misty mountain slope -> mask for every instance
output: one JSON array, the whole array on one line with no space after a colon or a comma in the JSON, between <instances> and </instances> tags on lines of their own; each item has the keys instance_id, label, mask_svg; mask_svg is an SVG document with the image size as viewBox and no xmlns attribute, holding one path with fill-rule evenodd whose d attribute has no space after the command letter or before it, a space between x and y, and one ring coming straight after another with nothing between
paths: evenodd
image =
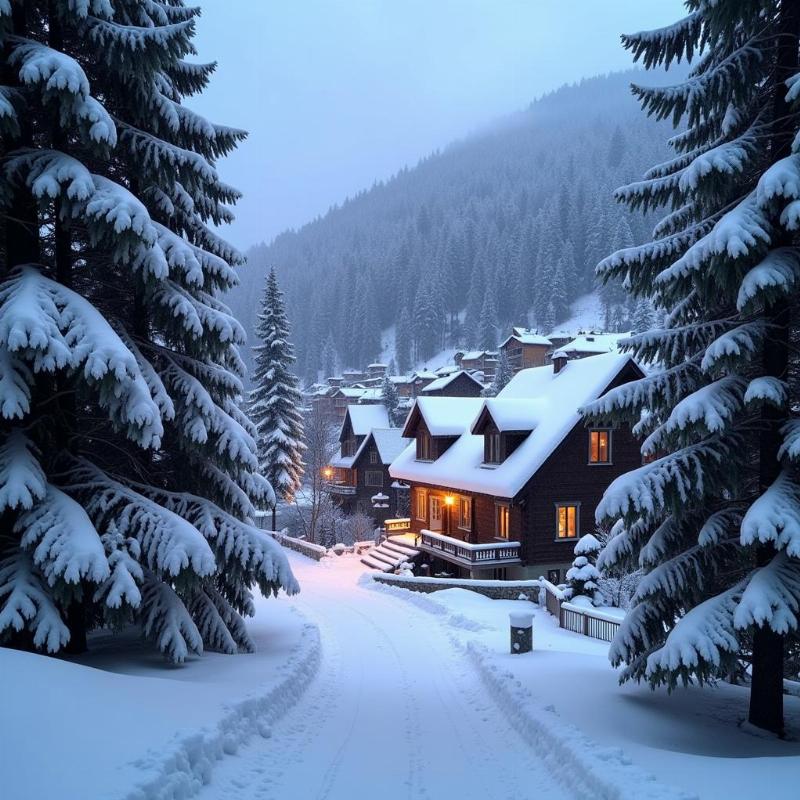
<instances>
[{"instance_id":1,"label":"misty mountain slope","mask_svg":"<svg viewBox=\"0 0 800 800\"><path fill-rule=\"evenodd\" d=\"M269 266L275 266L284 289L298 355L298 373L310 378L320 370L364 365L381 352L381 331L396 324L398 370L447 346L462 344L489 348L508 325L530 323L546 329L568 317L570 302L594 288L594 265L611 250L649 238L651 225L639 216L631 216L612 199L613 188L639 177L650 164L667 155L668 126L645 120L629 91L631 80L644 80L641 72L633 71L590 79L544 96L526 109L427 158L350 199L300 229L280 234L272 243L252 248L240 285L228 299L248 331L252 331L264 277ZM601 291L609 322L623 328L630 314L622 291L612 287Z\"/></svg>"}]
</instances>

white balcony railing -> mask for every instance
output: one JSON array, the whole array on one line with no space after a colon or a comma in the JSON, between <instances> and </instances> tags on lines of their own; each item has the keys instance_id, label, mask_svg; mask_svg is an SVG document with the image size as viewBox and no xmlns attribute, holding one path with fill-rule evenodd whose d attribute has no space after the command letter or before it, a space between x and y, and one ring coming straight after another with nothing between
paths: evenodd
<instances>
[{"instance_id":1,"label":"white balcony railing","mask_svg":"<svg viewBox=\"0 0 800 800\"><path fill-rule=\"evenodd\" d=\"M514 541L505 541L493 543L473 544L428 530L422 530L419 535L421 547L428 552L439 553L449 560L471 566L479 565L484 566L492 566L500 564L511 564L520 562L520 542Z\"/></svg>"}]
</instances>

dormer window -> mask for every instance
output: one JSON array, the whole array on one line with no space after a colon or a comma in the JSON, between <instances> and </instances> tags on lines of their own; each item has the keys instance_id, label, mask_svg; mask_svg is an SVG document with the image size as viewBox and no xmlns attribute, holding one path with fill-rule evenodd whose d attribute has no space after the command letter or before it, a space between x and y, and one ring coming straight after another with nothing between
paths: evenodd
<instances>
[{"instance_id":1,"label":"dormer window","mask_svg":"<svg viewBox=\"0 0 800 800\"><path fill-rule=\"evenodd\" d=\"M502 462L501 447L502 442L500 433L487 433L484 438L484 459L485 463L498 464Z\"/></svg>"},{"instance_id":2,"label":"dormer window","mask_svg":"<svg viewBox=\"0 0 800 800\"><path fill-rule=\"evenodd\" d=\"M427 431L420 430L416 438L416 459L422 461L428 461L432 460L432 443L430 435Z\"/></svg>"}]
</instances>

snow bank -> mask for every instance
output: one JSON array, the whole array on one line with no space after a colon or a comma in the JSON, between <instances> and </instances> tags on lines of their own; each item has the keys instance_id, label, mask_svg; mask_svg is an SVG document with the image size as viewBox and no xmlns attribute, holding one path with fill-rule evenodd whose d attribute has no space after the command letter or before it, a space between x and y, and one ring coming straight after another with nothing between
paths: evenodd
<instances>
[{"instance_id":1,"label":"snow bank","mask_svg":"<svg viewBox=\"0 0 800 800\"><path fill-rule=\"evenodd\" d=\"M286 602L257 598L257 616L247 624L258 652L233 656L209 652L177 669L134 634L121 650L120 635L92 637L93 650L74 662L0 648L0 705L4 712L0 728L0 760L4 765L3 800L98 800L182 800L198 793L222 757L233 753L255 735L269 737L271 726L295 703L318 668L320 657L319 631Z\"/></svg>"}]
</instances>

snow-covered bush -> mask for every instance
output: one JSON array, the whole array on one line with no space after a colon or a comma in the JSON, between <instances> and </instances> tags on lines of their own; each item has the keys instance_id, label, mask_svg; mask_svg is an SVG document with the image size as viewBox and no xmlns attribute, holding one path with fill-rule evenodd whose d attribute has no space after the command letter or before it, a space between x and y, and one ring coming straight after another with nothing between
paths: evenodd
<instances>
[{"instance_id":1,"label":"snow-covered bush","mask_svg":"<svg viewBox=\"0 0 800 800\"><path fill-rule=\"evenodd\" d=\"M585 534L576 544L574 550L575 558L572 565L566 574L567 587L565 591L566 597L571 600L581 597L586 597L594 604L599 604L601 600L599 589L600 575L595 565L597 556L602 548L601 543L591 534Z\"/></svg>"},{"instance_id":2,"label":"snow-covered bush","mask_svg":"<svg viewBox=\"0 0 800 800\"><path fill-rule=\"evenodd\" d=\"M628 610L631 605L631 602L643 574L641 569L630 570L630 568L620 563L613 566L599 569L599 576L597 582L604 604ZM595 531L594 538L601 544L601 549L598 553L598 557L603 548L607 545L612 537L612 531L607 527L601 526Z\"/></svg>"}]
</instances>

